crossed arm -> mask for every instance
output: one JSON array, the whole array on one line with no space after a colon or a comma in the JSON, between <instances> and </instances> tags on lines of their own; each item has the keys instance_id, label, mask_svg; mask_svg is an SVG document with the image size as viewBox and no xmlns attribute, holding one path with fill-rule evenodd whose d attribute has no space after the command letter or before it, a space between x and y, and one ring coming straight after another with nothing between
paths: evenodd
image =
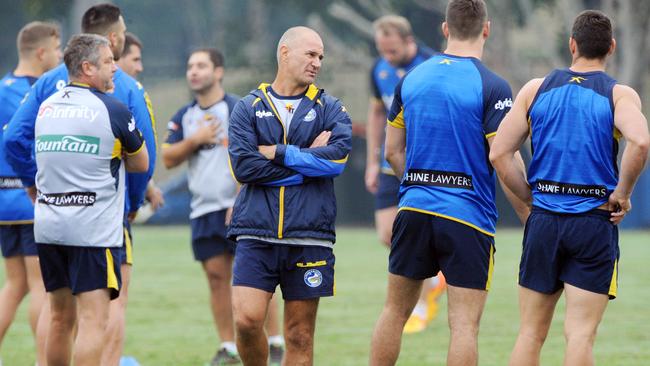
<instances>
[{"instance_id":1,"label":"crossed arm","mask_svg":"<svg viewBox=\"0 0 650 366\"><path fill-rule=\"evenodd\" d=\"M298 185L304 182L305 177L318 178L329 178L339 175L344 169L351 143L351 123L346 113L334 114L331 123L326 124L326 131L322 131L311 144L309 148L303 148L293 145L258 145L258 140L250 120L244 114L243 108L235 108L230 126L230 140L229 151L234 175L241 183L261 184L269 186L275 186Z\"/></svg>"}]
</instances>

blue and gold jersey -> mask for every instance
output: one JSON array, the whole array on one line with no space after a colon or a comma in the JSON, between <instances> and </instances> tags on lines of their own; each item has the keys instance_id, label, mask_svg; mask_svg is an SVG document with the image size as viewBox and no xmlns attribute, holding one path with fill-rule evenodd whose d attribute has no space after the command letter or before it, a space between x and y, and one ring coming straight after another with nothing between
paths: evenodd
<instances>
[{"instance_id":1,"label":"blue and gold jersey","mask_svg":"<svg viewBox=\"0 0 650 366\"><path fill-rule=\"evenodd\" d=\"M394 66L380 56L372 67L370 76L372 93L374 98L381 101L385 109L386 115L388 115L394 96L396 86L405 74L431 57L435 52L426 46L418 45L417 55L405 65ZM382 142L381 151L381 171L386 174L394 175L392 169L388 163L383 157L384 146Z\"/></svg>"},{"instance_id":2,"label":"blue and gold jersey","mask_svg":"<svg viewBox=\"0 0 650 366\"><path fill-rule=\"evenodd\" d=\"M501 121L512 105L512 94L508 83L486 67L476 58L438 54L411 71L397 86L395 96L387 121L393 128L406 128L406 164L400 188L400 210L410 210L429 214L460 222L488 235L494 235L497 216L495 201L495 173L488 160L489 151L488 138L494 135Z\"/></svg>"},{"instance_id":3,"label":"blue and gold jersey","mask_svg":"<svg viewBox=\"0 0 650 366\"><path fill-rule=\"evenodd\" d=\"M603 72L578 73L567 69L553 71L547 76L538 91L528 111L531 139L532 160L528 172L528 179L533 193L533 205L555 212L568 213L579 213L591 210L607 202L609 195L617 185L618 177L617 159L619 134L614 125L614 110L612 94L616 81Z\"/></svg>"},{"instance_id":4,"label":"blue and gold jersey","mask_svg":"<svg viewBox=\"0 0 650 366\"><path fill-rule=\"evenodd\" d=\"M17 224L32 223L34 215L34 207L27 195L20 179L13 169L7 162L5 158L4 144L0 144L0 224ZM5 128L33 83L36 81L36 78L25 76L16 76L11 73L9 73L0 80L0 124L2 128L0 132L0 141Z\"/></svg>"}]
</instances>

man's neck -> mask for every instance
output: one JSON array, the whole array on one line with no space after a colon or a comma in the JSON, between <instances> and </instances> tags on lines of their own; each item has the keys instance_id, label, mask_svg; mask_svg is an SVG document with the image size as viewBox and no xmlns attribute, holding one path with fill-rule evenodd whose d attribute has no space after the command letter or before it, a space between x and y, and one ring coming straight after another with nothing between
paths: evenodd
<instances>
[{"instance_id":1,"label":"man's neck","mask_svg":"<svg viewBox=\"0 0 650 366\"><path fill-rule=\"evenodd\" d=\"M465 40L461 41L450 38L448 40L447 47L443 53L456 56L467 57L474 57L480 60L482 57L485 40L481 37L474 40Z\"/></svg>"},{"instance_id":2,"label":"man's neck","mask_svg":"<svg viewBox=\"0 0 650 366\"><path fill-rule=\"evenodd\" d=\"M606 67L606 59L587 59L582 57L578 57L573 60L570 70L577 72L582 72L605 71Z\"/></svg>"},{"instance_id":3,"label":"man's neck","mask_svg":"<svg viewBox=\"0 0 650 366\"><path fill-rule=\"evenodd\" d=\"M224 99L225 93L224 89L219 83L215 83L214 86L209 89L203 93L196 93L195 96L197 102L201 108L207 108L211 106Z\"/></svg>"},{"instance_id":4,"label":"man's neck","mask_svg":"<svg viewBox=\"0 0 650 366\"><path fill-rule=\"evenodd\" d=\"M282 96L294 96L299 95L305 92L308 86L302 85L296 83L291 81L279 74L278 74L273 82L271 86L274 92Z\"/></svg>"},{"instance_id":5,"label":"man's neck","mask_svg":"<svg viewBox=\"0 0 650 366\"><path fill-rule=\"evenodd\" d=\"M37 78L41 76L46 70L35 62L31 62L23 60L20 60L16 68L13 73L16 76L28 76Z\"/></svg>"},{"instance_id":6,"label":"man's neck","mask_svg":"<svg viewBox=\"0 0 650 366\"><path fill-rule=\"evenodd\" d=\"M93 85L92 84L90 80L84 77L77 77L69 76L69 83L72 84L82 85L85 86L99 90L99 88L97 88Z\"/></svg>"}]
</instances>

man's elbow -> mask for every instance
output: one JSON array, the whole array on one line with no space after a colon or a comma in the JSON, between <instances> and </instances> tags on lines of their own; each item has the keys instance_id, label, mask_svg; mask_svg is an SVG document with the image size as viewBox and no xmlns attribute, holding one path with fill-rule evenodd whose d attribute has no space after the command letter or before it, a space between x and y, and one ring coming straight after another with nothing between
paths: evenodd
<instances>
[{"instance_id":1,"label":"man's elbow","mask_svg":"<svg viewBox=\"0 0 650 366\"><path fill-rule=\"evenodd\" d=\"M346 164L344 163L342 164L336 164L329 169L328 174L325 175L328 177L334 178L342 174L345 168Z\"/></svg>"},{"instance_id":2,"label":"man's elbow","mask_svg":"<svg viewBox=\"0 0 650 366\"><path fill-rule=\"evenodd\" d=\"M144 160L136 162L135 162L127 166L127 171L131 173L145 173L147 172L149 167L148 164L148 160Z\"/></svg>"},{"instance_id":3,"label":"man's elbow","mask_svg":"<svg viewBox=\"0 0 650 366\"><path fill-rule=\"evenodd\" d=\"M499 168L506 157L506 153L493 149L492 149L489 154L489 160L492 165L495 169L499 170Z\"/></svg>"},{"instance_id":4,"label":"man's elbow","mask_svg":"<svg viewBox=\"0 0 650 366\"><path fill-rule=\"evenodd\" d=\"M136 154L127 158L126 164L126 170L131 173L146 173L149 169L149 159L148 155L145 149Z\"/></svg>"},{"instance_id":5,"label":"man's elbow","mask_svg":"<svg viewBox=\"0 0 650 366\"><path fill-rule=\"evenodd\" d=\"M650 135L646 134L638 141L638 146L642 153L642 155L647 156L650 149Z\"/></svg>"},{"instance_id":6,"label":"man's elbow","mask_svg":"<svg viewBox=\"0 0 650 366\"><path fill-rule=\"evenodd\" d=\"M161 153L162 157L163 164L167 170L175 167L180 164L171 156L171 154L165 149L163 149Z\"/></svg>"},{"instance_id":7,"label":"man's elbow","mask_svg":"<svg viewBox=\"0 0 650 366\"><path fill-rule=\"evenodd\" d=\"M387 147L384 152L384 158L391 164L393 164L395 162L396 156L397 156L399 152L395 150L391 149Z\"/></svg>"}]
</instances>

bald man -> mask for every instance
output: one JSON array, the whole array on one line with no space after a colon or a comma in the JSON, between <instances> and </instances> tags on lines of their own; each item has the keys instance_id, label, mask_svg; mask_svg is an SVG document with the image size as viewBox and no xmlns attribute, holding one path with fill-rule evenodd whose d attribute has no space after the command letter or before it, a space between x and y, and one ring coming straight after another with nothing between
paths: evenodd
<instances>
[{"instance_id":1,"label":"bald man","mask_svg":"<svg viewBox=\"0 0 650 366\"><path fill-rule=\"evenodd\" d=\"M343 172L351 146L351 122L344 106L336 99L314 85L324 54L323 42L316 32L306 27L295 27L286 31L279 42L277 52L278 70L273 84L264 83L237 103L231 115L229 130L229 155L234 176L243 185L236 201L228 236L237 243L233 273L233 304L237 346L244 365L266 365L268 347L263 327L270 299L279 284L284 298L285 365L313 365L313 350L316 316L319 298L334 295L334 255L336 203L332 179Z\"/></svg>"}]
</instances>

